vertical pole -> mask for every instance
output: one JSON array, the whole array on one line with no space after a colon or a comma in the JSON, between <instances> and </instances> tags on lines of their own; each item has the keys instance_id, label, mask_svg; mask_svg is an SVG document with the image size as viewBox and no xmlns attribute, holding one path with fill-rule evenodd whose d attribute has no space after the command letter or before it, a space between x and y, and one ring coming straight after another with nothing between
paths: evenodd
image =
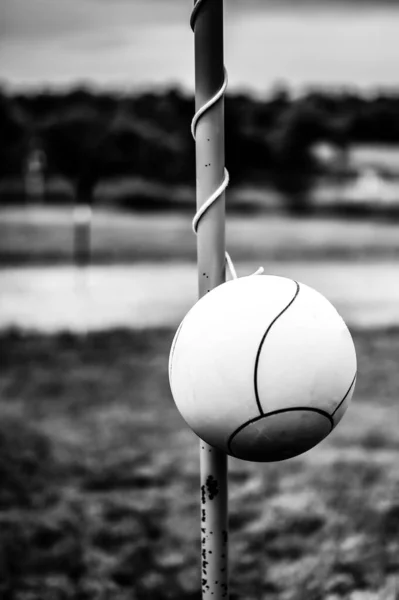
<instances>
[{"instance_id":1,"label":"vertical pole","mask_svg":"<svg viewBox=\"0 0 399 600\"><path fill-rule=\"evenodd\" d=\"M220 600L228 597L228 568L227 523L228 519L227 496L227 455L200 440L201 502L201 575L203 600ZM195 41L195 101L197 111L209 101L222 87L224 78L223 35L223 0L197 0L197 12L194 25ZM197 210L207 201L224 180L224 106L223 96L202 115L196 128L196 166ZM199 298L225 281L225 198L223 193L203 216L198 227L197 246Z\"/></svg>"},{"instance_id":2,"label":"vertical pole","mask_svg":"<svg viewBox=\"0 0 399 600\"><path fill-rule=\"evenodd\" d=\"M91 206L88 204L75 204L73 211L73 253L75 266L80 267L86 266L90 263L91 245L91 232L92 210Z\"/></svg>"}]
</instances>

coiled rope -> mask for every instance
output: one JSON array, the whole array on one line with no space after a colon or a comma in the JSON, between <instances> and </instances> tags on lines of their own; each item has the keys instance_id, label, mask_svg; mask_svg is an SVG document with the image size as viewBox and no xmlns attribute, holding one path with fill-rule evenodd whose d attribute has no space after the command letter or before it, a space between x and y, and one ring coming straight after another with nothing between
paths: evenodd
<instances>
[{"instance_id":1,"label":"coiled rope","mask_svg":"<svg viewBox=\"0 0 399 600\"><path fill-rule=\"evenodd\" d=\"M212 205L219 199L229 184L229 174L226 168L224 170L224 179L222 183L198 210L195 215L192 222L192 228L195 234L197 234L199 222ZM193 117L191 125L191 131L194 141L196 138L196 128L201 117L215 104L222 98L225 93L228 83L228 77L226 68L224 66L224 80L222 85L215 95L202 106L198 110ZM195 23L201 7L206 0L197 0L193 9L190 20L190 25L193 32L195 31ZM225 250L225 259L233 280L238 278L233 262L228 252ZM261 266L253 275L263 274L264 270Z\"/></svg>"}]
</instances>

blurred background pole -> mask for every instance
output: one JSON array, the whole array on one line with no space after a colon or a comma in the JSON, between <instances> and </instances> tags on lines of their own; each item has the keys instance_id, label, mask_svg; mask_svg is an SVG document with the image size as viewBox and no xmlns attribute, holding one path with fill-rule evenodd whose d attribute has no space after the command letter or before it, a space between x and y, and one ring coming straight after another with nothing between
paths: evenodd
<instances>
[{"instance_id":1,"label":"blurred background pole","mask_svg":"<svg viewBox=\"0 0 399 600\"><path fill-rule=\"evenodd\" d=\"M91 250L91 232L92 210L91 206L88 204L82 204L76 203L73 209L73 253L75 266L80 267L88 266L90 264Z\"/></svg>"},{"instance_id":2,"label":"blurred background pole","mask_svg":"<svg viewBox=\"0 0 399 600\"><path fill-rule=\"evenodd\" d=\"M201 540L202 560L201 565L202 599L217 600L228 597L228 558L227 535L228 528L227 485L227 455L200 440L201 497ZM195 35L195 102L197 111L219 91L224 82L223 30L223 0L196 0L192 22ZM196 129L196 167L197 211L221 184L224 179L224 104L223 97L201 116ZM225 281L225 197L223 193L205 214L199 223L197 239L198 281L200 297Z\"/></svg>"},{"instance_id":3,"label":"blurred background pole","mask_svg":"<svg viewBox=\"0 0 399 600\"><path fill-rule=\"evenodd\" d=\"M45 196L45 179L46 157L44 152L41 147L40 142L34 137L32 137L29 142L29 147L25 163L24 178L26 199L29 204L43 204Z\"/></svg>"},{"instance_id":4,"label":"blurred background pole","mask_svg":"<svg viewBox=\"0 0 399 600\"><path fill-rule=\"evenodd\" d=\"M90 266L91 258L91 239L92 217L92 206L88 203L82 203L76 202L73 208L73 242L74 280L76 304L76 316L79 329L85 337L89 331L88 327L90 306L90 296L89 273L88 267Z\"/></svg>"}]
</instances>

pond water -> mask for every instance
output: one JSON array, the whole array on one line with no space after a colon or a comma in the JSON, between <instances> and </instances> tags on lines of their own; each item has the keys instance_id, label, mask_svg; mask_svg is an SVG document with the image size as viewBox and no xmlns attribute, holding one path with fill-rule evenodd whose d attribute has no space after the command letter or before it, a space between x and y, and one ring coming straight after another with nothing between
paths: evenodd
<instances>
[{"instance_id":1,"label":"pond water","mask_svg":"<svg viewBox=\"0 0 399 600\"><path fill-rule=\"evenodd\" d=\"M12 268L0 269L0 328L15 326L47 332L66 330L80 332L118 327L140 328L162 326L177 326L183 316L196 300L197 288L196 266L190 263L141 263L127 266L97 266L79 270L71 266ZM399 325L399 265L392 261L364 263L348 262L277 262L264 265L266 273L290 277L313 287L322 293L334 304L348 324L358 327L370 327ZM237 264L237 269L240 276L251 274L259 265Z\"/></svg>"}]
</instances>

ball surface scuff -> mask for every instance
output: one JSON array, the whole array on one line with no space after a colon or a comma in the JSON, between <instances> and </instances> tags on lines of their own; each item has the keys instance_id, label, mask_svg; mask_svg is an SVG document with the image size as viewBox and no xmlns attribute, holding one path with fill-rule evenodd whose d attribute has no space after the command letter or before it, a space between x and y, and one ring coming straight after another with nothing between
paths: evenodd
<instances>
[{"instance_id":1,"label":"ball surface scuff","mask_svg":"<svg viewBox=\"0 0 399 600\"><path fill-rule=\"evenodd\" d=\"M204 441L234 457L249 461L266 462L285 460L306 452L328 436L344 415L353 394L357 368L355 347L347 326L332 304L321 294L309 286L284 277L265 275L256 275L233 280L219 286L200 299L185 316L174 337L169 358L169 381L176 406L189 427Z\"/></svg>"}]
</instances>

